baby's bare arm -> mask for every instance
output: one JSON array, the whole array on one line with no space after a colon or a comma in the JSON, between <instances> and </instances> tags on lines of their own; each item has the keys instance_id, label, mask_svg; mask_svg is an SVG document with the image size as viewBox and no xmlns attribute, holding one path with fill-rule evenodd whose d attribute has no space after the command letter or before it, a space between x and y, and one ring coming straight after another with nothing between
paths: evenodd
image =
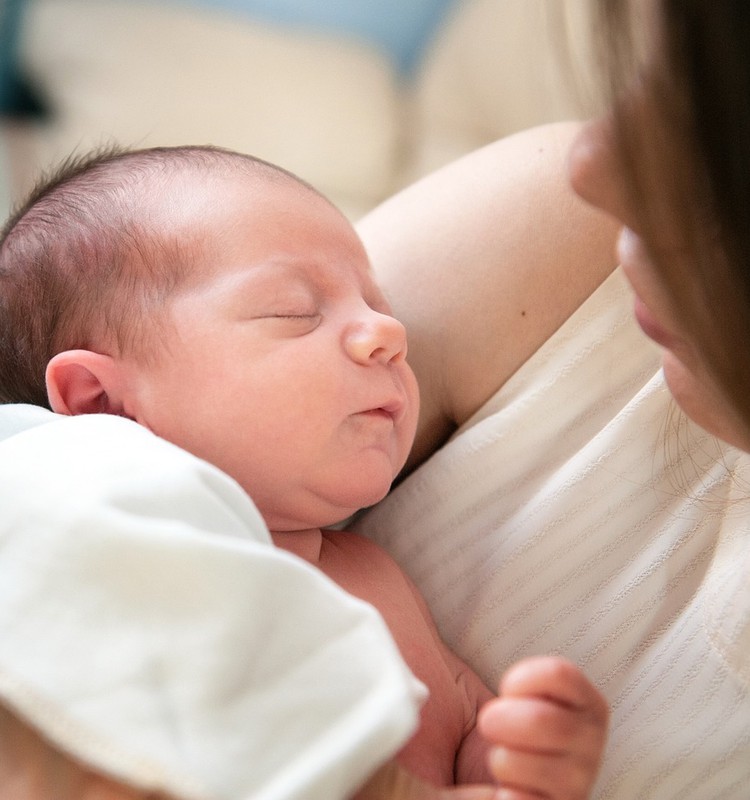
<instances>
[{"instance_id":1,"label":"baby's bare arm","mask_svg":"<svg viewBox=\"0 0 750 800\"><path fill-rule=\"evenodd\" d=\"M409 359L419 379L422 397L422 414L410 465L415 466L439 446L456 427L464 422L529 358L614 269L615 224L577 198L568 185L566 154L579 126L567 123L537 128L494 143L421 180L368 214L357 226L367 248L375 271L398 317L405 323L409 337Z\"/></svg>"}]
</instances>

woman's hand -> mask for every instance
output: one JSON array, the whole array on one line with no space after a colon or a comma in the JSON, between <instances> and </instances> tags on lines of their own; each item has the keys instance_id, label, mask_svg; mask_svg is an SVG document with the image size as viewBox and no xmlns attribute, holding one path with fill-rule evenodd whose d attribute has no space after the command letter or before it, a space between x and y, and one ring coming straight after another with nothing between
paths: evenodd
<instances>
[{"instance_id":1,"label":"woman's hand","mask_svg":"<svg viewBox=\"0 0 750 800\"><path fill-rule=\"evenodd\" d=\"M518 662L506 672L502 679L498 698L487 702L479 714L478 724L480 732L491 744L488 767L502 787L501 800L583 800L588 797L597 776L606 740L609 714L608 705L600 693L574 664L558 657L535 657Z\"/></svg>"}]
</instances>

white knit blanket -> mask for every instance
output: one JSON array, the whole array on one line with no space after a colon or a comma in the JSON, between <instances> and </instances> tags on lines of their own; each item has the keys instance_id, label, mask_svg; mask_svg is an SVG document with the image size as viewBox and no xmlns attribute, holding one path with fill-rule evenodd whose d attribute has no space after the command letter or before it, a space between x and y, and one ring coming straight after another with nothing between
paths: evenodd
<instances>
[{"instance_id":1,"label":"white knit blanket","mask_svg":"<svg viewBox=\"0 0 750 800\"><path fill-rule=\"evenodd\" d=\"M57 746L99 769L136 786L192 800L342 800L407 739L416 724L421 685L409 673L381 619L372 608L348 596L315 569L271 545L268 532L248 496L226 475L126 420L110 416L58 417L39 408L4 406L0 416L0 699L43 731Z\"/></svg>"},{"instance_id":2,"label":"white knit blanket","mask_svg":"<svg viewBox=\"0 0 750 800\"><path fill-rule=\"evenodd\" d=\"M723 446L676 414L659 369L659 355L632 321L630 292L616 272L452 440L356 525L391 552L421 588L446 640L494 687L504 666L528 654L558 652L581 664L613 704L613 727L604 770L595 796L601 800L697 800L750 797L750 553L749 456Z\"/></svg>"}]
</instances>

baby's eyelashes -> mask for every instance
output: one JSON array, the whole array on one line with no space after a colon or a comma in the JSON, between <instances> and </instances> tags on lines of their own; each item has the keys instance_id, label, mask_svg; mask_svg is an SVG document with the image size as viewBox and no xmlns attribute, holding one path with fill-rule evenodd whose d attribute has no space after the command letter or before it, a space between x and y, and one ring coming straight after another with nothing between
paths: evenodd
<instances>
[{"instance_id":1,"label":"baby's eyelashes","mask_svg":"<svg viewBox=\"0 0 750 800\"><path fill-rule=\"evenodd\" d=\"M322 320L322 316L319 312L291 313L280 313L276 312L267 314L259 315L254 317L255 320L273 328L273 330L283 333L289 333L293 335L301 335L305 333L311 332L316 329Z\"/></svg>"}]
</instances>

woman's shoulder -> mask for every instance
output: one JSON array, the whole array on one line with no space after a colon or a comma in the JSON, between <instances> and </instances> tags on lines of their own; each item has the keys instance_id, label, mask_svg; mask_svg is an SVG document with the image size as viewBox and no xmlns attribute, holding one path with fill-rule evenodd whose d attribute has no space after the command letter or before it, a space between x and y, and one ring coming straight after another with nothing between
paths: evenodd
<instances>
[{"instance_id":1,"label":"woman's shoulder","mask_svg":"<svg viewBox=\"0 0 750 800\"><path fill-rule=\"evenodd\" d=\"M422 411L411 466L423 460L482 405L533 354L614 269L615 224L575 196L567 181L567 152L578 130L577 124L563 123L531 129L491 144L430 175L386 202L357 224L376 272L397 316L405 323L409 337L409 359L421 385Z\"/></svg>"}]
</instances>

